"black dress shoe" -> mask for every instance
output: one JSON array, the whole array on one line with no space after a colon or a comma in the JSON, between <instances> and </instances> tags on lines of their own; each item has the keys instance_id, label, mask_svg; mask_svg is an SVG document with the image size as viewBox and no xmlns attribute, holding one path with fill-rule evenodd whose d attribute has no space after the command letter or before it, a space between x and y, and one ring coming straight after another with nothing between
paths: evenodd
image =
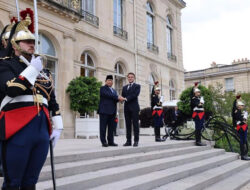
<instances>
[{"instance_id":1,"label":"black dress shoe","mask_svg":"<svg viewBox=\"0 0 250 190\"><path fill-rule=\"evenodd\" d=\"M134 142L133 147L138 147L138 142Z\"/></svg>"},{"instance_id":2,"label":"black dress shoe","mask_svg":"<svg viewBox=\"0 0 250 190\"><path fill-rule=\"evenodd\" d=\"M196 142L196 146L205 146L207 145L201 142Z\"/></svg>"},{"instance_id":3,"label":"black dress shoe","mask_svg":"<svg viewBox=\"0 0 250 190\"><path fill-rule=\"evenodd\" d=\"M131 142L127 142L122 146L131 146L132 145Z\"/></svg>"},{"instance_id":4,"label":"black dress shoe","mask_svg":"<svg viewBox=\"0 0 250 190\"><path fill-rule=\"evenodd\" d=\"M249 162L250 158L250 157L246 156L248 155L243 155L245 156L241 156L241 160L248 160Z\"/></svg>"},{"instance_id":5,"label":"black dress shoe","mask_svg":"<svg viewBox=\"0 0 250 190\"><path fill-rule=\"evenodd\" d=\"M114 143L109 143L108 146L118 146L118 144Z\"/></svg>"},{"instance_id":6,"label":"black dress shoe","mask_svg":"<svg viewBox=\"0 0 250 190\"><path fill-rule=\"evenodd\" d=\"M156 138L155 141L156 142L163 142L164 140L160 138Z\"/></svg>"},{"instance_id":7,"label":"black dress shoe","mask_svg":"<svg viewBox=\"0 0 250 190\"><path fill-rule=\"evenodd\" d=\"M102 146L103 147L107 147L110 146L106 143L103 143Z\"/></svg>"}]
</instances>

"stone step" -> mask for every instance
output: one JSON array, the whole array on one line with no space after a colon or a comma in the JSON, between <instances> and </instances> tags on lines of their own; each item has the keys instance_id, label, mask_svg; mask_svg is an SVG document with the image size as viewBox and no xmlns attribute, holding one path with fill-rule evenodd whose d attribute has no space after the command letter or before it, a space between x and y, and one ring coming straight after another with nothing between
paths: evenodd
<instances>
[{"instance_id":1,"label":"stone step","mask_svg":"<svg viewBox=\"0 0 250 190\"><path fill-rule=\"evenodd\" d=\"M128 179L104 185L97 187L91 189L93 190L113 189L126 190L151 190L155 188L181 179L204 171L213 168L235 161L238 157L238 154L227 153L225 154L213 157L207 156L208 158L202 160L191 162L181 165L174 167L153 172ZM72 184L75 190L82 190L81 186L77 184ZM61 190L66 190L67 188L62 187ZM112 180L115 181L117 180Z\"/></svg>"},{"instance_id":2,"label":"stone step","mask_svg":"<svg viewBox=\"0 0 250 190\"><path fill-rule=\"evenodd\" d=\"M54 163L56 164L68 162L72 162L76 161L94 159L108 157L137 153L141 152L142 153L149 152L157 150L161 150L177 148L184 147L193 146L195 142L191 141L167 141L167 143L164 142L150 146L151 145L139 145L139 147L125 147L121 146L117 147L109 147L96 150L83 150L79 150L79 148L72 149L69 147L68 151L61 151L57 149L55 153L54 154ZM45 163L45 165L49 165L50 163L50 154L48 154L48 157Z\"/></svg>"},{"instance_id":3,"label":"stone step","mask_svg":"<svg viewBox=\"0 0 250 190\"><path fill-rule=\"evenodd\" d=\"M192 176L173 182L155 189L156 190L177 190L175 189L182 190L202 190L210 186L211 185L216 183L228 177L241 171L250 166L250 163L239 160L237 160L227 164L214 168ZM227 190L231 189L229 188L229 186ZM219 188L220 190L223 188ZM249 173L248 178L250 175Z\"/></svg>"},{"instance_id":4,"label":"stone step","mask_svg":"<svg viewBox=\"0 0 250 190\"><path fill-rule=\"evenodd\" d=\"M216 189L225 190L239 190L250 182L250 167L241 170L227 178L219 182L214 184L204 190L218 190ZM249 165L249 162L248 163Z\"/></svg>"},{"instance_id":5,"label":"stone step","mask_svg":"<svg viewBox=\"0 0 250 190\"><path fill-rule=\"evenodd\" d=\"M131 177L137 178L137 176L143 175L161 170L166 170L170 168L177 167L181 167L178 165L188 164L199 161L205 164L205 168L209 167L216 165L216 162L221 163L226 163L233 160L237 159L237 156L234 154L226 154L225 156L225 151L220 149L212 149L199 152L191 153L183 155L149 161L117 167L100 170L71 176L61 178L57 179L57 185L59 190L69 189L80 190L95 187L115 181L123 180L127 178ZM45 190L47 189L51 189L52 182L50 181L39 182L36 188ZM203 162L201 161L209 157L211 160L207 165L205 161ZM197 169L194 171L204 168L204 166L198 164ZM197 163L194 163L191 167L195 167ZM108 187L103 189L109 189ZM119 187L114 189L120 189ZM193 168L186 168L189 169ZM188 173L188 171L185 172Z\"/></svg>"},{"instance_id":6,"label":"stone step","mask_svg":"<svg viewBox=\"0 0 250 190\"><path fill-rule=\"evenodd\" d=\"M115 156L94 159L63 163L55 165L56 173L56 177L59 178L74 175L107 168L122 166L126 165L131 164L158 159L164 158L168 158L172 156L185 155L183 154L193 153L206 150L211 149L209 146L203 147L192 146L188 147L174 148L163 150L158 150L150 152L145 152L147 153L142 152L131 154ZM42 171L39 178L39 181L43 181L51 179L51 167L52 166L48 165L43 167Z\"/></svg>"}]
</instances>

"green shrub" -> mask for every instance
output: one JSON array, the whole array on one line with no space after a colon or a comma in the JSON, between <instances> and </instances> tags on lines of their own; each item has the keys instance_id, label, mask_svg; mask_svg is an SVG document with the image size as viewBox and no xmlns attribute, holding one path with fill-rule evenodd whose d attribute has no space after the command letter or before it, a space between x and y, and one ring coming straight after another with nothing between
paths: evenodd
<instances>
[{"instance_id":1,"label":"green shrub","mask_svg":"<svg viewBox=\"0 0 250 190\"><path fill-rule=\"evenodd\" d=\"M94 111L98 109L99 99L99 93L101 85L101 82L98 82L96 78L92 77L84 77L80 76L72 80L69 84L67 89L66 90L67 93L69 93L70 101L70 107L73 111L77 111L78 112L82 115L87 114Z\"/></svg>"}]
</instances>

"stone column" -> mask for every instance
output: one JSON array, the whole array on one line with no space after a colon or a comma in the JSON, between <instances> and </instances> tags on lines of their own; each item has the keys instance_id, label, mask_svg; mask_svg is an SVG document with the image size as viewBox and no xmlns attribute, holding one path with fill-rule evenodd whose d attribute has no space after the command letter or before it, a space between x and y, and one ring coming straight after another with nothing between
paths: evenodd
<instances>
[{"instance_id":1,"label":"stone column","mask_svg":"<svg viewBox=\"0 0 250 190\"><path fill-rule=\"evenodd\" d=\"M60 71L61 80L62 88L61 86L62 99L62 103L61 108L63 108L62 112L64 125L63 138L74 138L75 130L75 114L70 108L70 101L69 96L66 92L66 90L70 81L74 78L74 55L75 39L72 34L64 33L63 37L64 39L64 43L62 51L62 55L63 59L61 64L60 67L61 73Z\"/></svg>"}]
</instances>

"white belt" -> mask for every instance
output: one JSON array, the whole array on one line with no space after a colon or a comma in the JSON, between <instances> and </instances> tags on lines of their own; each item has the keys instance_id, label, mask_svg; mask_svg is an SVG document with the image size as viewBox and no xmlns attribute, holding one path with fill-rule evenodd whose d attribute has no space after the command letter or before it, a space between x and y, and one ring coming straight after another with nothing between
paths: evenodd
<instances>
[{"instance_id":1,"label":"white belt","mask_svg":"<svg viewBox=\"0 0 250 190\"><path fill-rule=\"evenodd\" d=\"M195 111L204 111L204 108L198 108L196 107L192 110Z\"/></svg>"},{"instance_id":2,"label":"white belt","mask_svg":"<svg viewBox=\"0 0 250 190\"><path fill-rule=\"evenodd\" d=\"M32 95L23 95L15 97L14 98L7 96L6 95L1 104L0 111L1 111L4 106L10 103L25 102L34 102L34 96ZM43 97L43 104L48 105L48 103L47 99Z\"/></svg>"}]
</instances>

